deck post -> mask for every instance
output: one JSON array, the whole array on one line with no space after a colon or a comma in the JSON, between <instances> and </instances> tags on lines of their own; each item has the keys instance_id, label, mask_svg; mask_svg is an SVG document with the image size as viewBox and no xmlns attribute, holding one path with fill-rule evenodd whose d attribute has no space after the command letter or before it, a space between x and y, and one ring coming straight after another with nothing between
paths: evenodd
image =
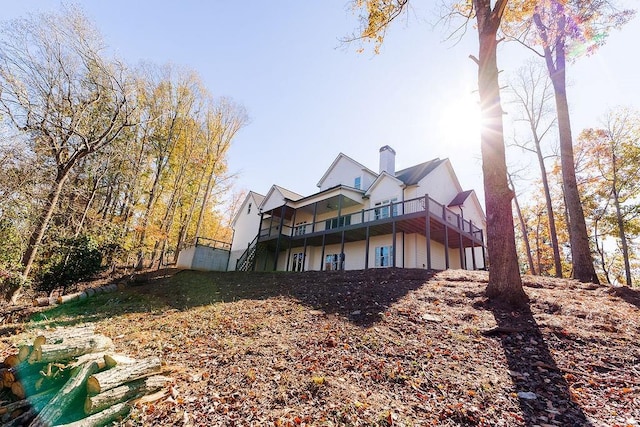
<instances>
[{"instance_id":1,"label":"deck post","mask_svg":"<svg viewBox=\"0 0 640 427\"><path fill-rule=\"evenodd\" d=\"M396 224L395 217L392 222L392 245L393 249L392 260L392 267L396 268L396 257L397 249L396 228Z\"/></svg>"},{"instance_id":2,"label":"deck post","mask_svg":"<svg viewBox=\"0 0 640 427\"><path fill-rule=\"evenodd\" d=\"M445 262L445 269L449 269L450 267L449 251L448 240L448 221L446 215L446 206L442 205L442 217L444 221L444 240Z\"/></svg>"},{"instance_id":3,"label":"deck post","mask_svg":"<svg viewBox=\"0 0 640 427\"><path fill-rule=\"evenodd\" d=\"M466 269L466 256L464 248L463 243L462 229L464 224L459 214L457 214L458 230L459 237L459 241L460 249L459 247L460 257L460 265L461 269Z\"/></svg>"},{"instance_id":4,"label":"deck post","mask_svg":"<svg viewBox=\"0 0 640 427\"><path fill-rule=\"evenodd\" d=\"M484 241L484 234L482 229L480 229L480 239L482 243L482 251L483 267L486 271L487 268L486 255L486 247Z\"/></svg>"},{"instance_id":5,"label":"deck post","mask_svg":"<svg viewBox=\"0 0 640 427\"><path fill-rule=\"evenodd\" d=\"M273 271L277 271L277 263L280 249L280 245L282 233L283 231L284 217L286 205L282 205L281 210L278 233L274 255L274 264Z\"/></svg>"},{"instance_id":6,"label":"deck post","mask_svg":"<svg viewBox=\"0 0 640 427\"><path fill-rule=\"evenodd\" d=\"M470 231L472 239L471 240L471 248L472 264L473 270L477 270L476 260L475 255L475 237L473 229L473 224L471 220L469 222Z\"/></svg>"},{"instance_id":7,"label":"deck post","mask_svg":"<svg viewBox=\"0 0 640 427\"><path fill-rule=\"evenodd\" d=\"M303 251L303 255L302 270L303 272L306 271L306 263L307 241L307 237L304 238Z\"/></svg>"},{"instance_id":8,"label":"deck post","mask_svg":"<svg viewBox=\"0 0 640 427\"><path fill-rule=\"evenodd\" d=\"M321 260L320 271L323 271L324 267L324 263L325 245L325 241L326 233L323 233L322 239L322 243Z\"/></svg>"},{"instance_id":9,"label":"deck post","mask_svg":"<svg viewBox=\"0 0 640 427\"><path fill-rule=\"evenodd\" d=\"M345 236L345 231L343 230L341 234L341 251L339 257L340 255L340 266L339 270L344 270L345 257L344 250L345 240L344 242Z\"/></svg>"},{"instance_id":10,"label":"deck post","mask_svg":"<svg viewBox=\"0 0 640 427\"><path fill-rule=\"evenodd\" d=\"M289 271L290 265L291 252L292 240L293 236L294 238L295 230L295 222L297 211L297 209L295 209L293 215L291 225L291 233L289 242L288 247L287 255L286 270L284 271Z\"/></svg>"},{"instance_id":11,"label":"deck post","mask_svg":"<svg viewBox=\"0 0 640 427\"><path fill-rule=\"evenodd\" d=\"M317 200L314 204L313 218L311 234L315 232L315 227L317 216L317 207L318 203Z\"/></svg>"},{"instance_id":12,"label":"deck post","mask_svg":"<svg viewBox=\"0 0 640 427\"><path fill-rule=\"evenodd\" d=\"M428 194L425 197L425 229L426 244L427 256L427 270L431 270L432 268L431 247L430 243L431 239L430 220L430 200Z\"/></svg>"},{"instance_id":13,"label":"deck post","mask_svg":"<svg viewBox=\"0 0 640 427\"><path fill-rule=\"evenodd\" d=\"M369 268L369 254L370 234L370 227L371 226L367 225L366 230L366 236L365 255L365 270Z\"/></svg>"}]
</instances>

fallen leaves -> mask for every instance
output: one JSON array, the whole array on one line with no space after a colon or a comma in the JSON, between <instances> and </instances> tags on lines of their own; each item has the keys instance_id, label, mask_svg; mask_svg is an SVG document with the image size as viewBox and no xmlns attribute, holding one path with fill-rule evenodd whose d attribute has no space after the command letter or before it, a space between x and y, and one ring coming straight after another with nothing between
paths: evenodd
<instances>
[{"instance_id":1,"label":"fallen leaves","mask_svg":"<svg viewBox=\"0 0 640 427\"><path fill-rule=\"evenodd\" d=\"M598 425L639 426L626 420L639 420L640 394L637 382L640 359L635 343L640 342L640 315L638 307L598 288L588 289L580 283L535 277L535 287L526 288L532 300L533 323L498 325L483 296L487 273L448 271L430 279L424 272L409 270L359 272L311 272L300 274L228 274L180 273L212 282L228 302L175 308L170 305L181 290L177 282L139 286L131 290L166 295L168 310L154 313L136 312L115 316L96 325L100 331L114 337L117 348L139 357L162 355L176 374L175 388L156 401L143 404L131 414L130 425L269 425L273 426L358 425L469 425L486 426L571 425L574 415L571 400ZM612 312L622 320L609 330L600 326L613 324ZM519 398L518 393L531 393L536 399Z\"/></svg>"}]
</instances>

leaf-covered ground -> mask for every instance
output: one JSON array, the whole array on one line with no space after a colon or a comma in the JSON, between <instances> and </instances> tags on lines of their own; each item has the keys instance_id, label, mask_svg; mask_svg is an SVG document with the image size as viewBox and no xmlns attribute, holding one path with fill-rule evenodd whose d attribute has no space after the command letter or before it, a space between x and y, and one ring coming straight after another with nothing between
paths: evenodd
<instances>
[{"instance_id":1,"label":"leaf-covered ground","mask_svg":"<svg viewBox=\"0 0 640 427\"><path fill-rule=\"evenodd\" d=\"M119 350L135 357L159 355L176 378L167 398L135 409L121 425L264 426L361 426L378 425L411 426L531 426L640 426L640 292L548 278L525 277L526 291L531 300L530 311L514 313L489 305L483 295L488 274L481 272L450 271L431 274L422 270L387 269L362 271L286 273L204 273L170 270L136 278L121 292L100 295L39 313L27 327L94 322L98 331L112 338ZM11 338L0 341L0 351L10 352Z\"/></svg>"}]
</instances>

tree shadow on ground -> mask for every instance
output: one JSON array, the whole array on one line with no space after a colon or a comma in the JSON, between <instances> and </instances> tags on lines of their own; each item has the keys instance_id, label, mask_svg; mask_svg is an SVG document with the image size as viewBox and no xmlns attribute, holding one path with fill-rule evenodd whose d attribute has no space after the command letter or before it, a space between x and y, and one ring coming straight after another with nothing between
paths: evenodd
<instances>
[{"instance_id":1,"label":"tree shadow on ground","mask_svg":"<svg viewBox=\"0 0 640 427\"><path fill-rule=\"evenodd\" d=\"M181 310L208 303L223 301L229 302L244 299L254 299L261 300L277 297L290 297L311 308L323 311L326 314L337 314L349 319L353 323L362 327L368 327L381 320L385 310L410 292L419 289L433 276L433 272L420 269L385 268L379 269L340 271L312 271L297 273L275 272L252 272L202 273L202 279L208 280L208 286L213 286L215 290L210 299L197 298L188 291L181 295L166 295L166 302L174 308ZM190 287L193 292L201 294L196 288ZM183 272L190 275L199 273Z\"/></svg>"},{"instance_id":2,"label":"tree shadow on ground","mask_svg":"<svg viewBox=\"0 0 640 427\"><path fill-rule=\"evenodd\" d=\"M357 326L368 327L380 321L386 309L412 291L421 287L432 277L434 271L386 268L354 271L311 271L298 273L284 272L211 272L181 271L175 269L161 270L114 280L113 283L126 283L124 290L116 295L103 294L81 301L64 304L38 315L35 320L60 318L56 325L68 325L86 322L92 322L133 312L152 312L170 309L184 310L216 303L250 299L259 300L281 297L293 298L308 307L344 317Z\"/></svg>"},{"instance_id":3,"label":"tree shadow on ground","mask_svg":"<svg viewBox=\"0 0 640 427\"><path fill-rule=\"evenodd\" d=\"M528 305L518 313L496 304L486 303L486 308L492 312L497 324L496 328L489 331L484 335L494 336L500 339L519 401L526 425L537 425L588 426L592 425L580 406L573 401L569 384L556 364L548 346Z\"/></svg>"},{"instance_id":4,"label":"tree shadow on ground","mask_svg":"<svg viewBox=\"0 0 640 427\"><path fill-rule=\"evenodd\" d=\"M622 286L620 287L613 287L610 292L614 295L622 299L628 303L637 307L640 308L640 290L632 289L626 286Z\"/></svg>"}]
</instances>

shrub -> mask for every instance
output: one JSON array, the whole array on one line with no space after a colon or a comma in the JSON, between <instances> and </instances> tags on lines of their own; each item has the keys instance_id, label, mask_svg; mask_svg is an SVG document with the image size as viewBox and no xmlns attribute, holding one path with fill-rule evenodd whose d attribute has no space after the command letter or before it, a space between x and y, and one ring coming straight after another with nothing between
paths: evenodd
<instances>
[{"instance_id":1,"label":"shrub","mask_svg":"<svg viewBox=\"0 0 640 427\"><path fill-rule=\"evenodd\" d=\"M70 285L89 279L102 269L102 263L103 255L94 239L87 236L81 236L76 238L64 239L59 246L54 251L49 263L40 274L37 286L38 290L45 291L49 293L57 288L61 287L64 293Z\"/></svg>"},{"instance_id":2,"label":"shrub","mask_svg":"<svg viewBox=\"0 0 640 427\"><path fill-rule=\"evenodd\" d=\"M6 218L2 218L0 221L0 269L5 268L9 268L9 269L18 265L20 261L21 251L22 251L20 238L17 230L10 220Z\"/></svg>"},{"instance_id":3,"label":"shrub","mask_svg":"<svg viewBox=\"0 0 640 427\"><path fill-rule=\"evenodd\" d=\"M0 269L0 294L5 300L9 301L15 292L15 291L28 284L28 281L19 272Z\"/></svg>"}]
</instances>

